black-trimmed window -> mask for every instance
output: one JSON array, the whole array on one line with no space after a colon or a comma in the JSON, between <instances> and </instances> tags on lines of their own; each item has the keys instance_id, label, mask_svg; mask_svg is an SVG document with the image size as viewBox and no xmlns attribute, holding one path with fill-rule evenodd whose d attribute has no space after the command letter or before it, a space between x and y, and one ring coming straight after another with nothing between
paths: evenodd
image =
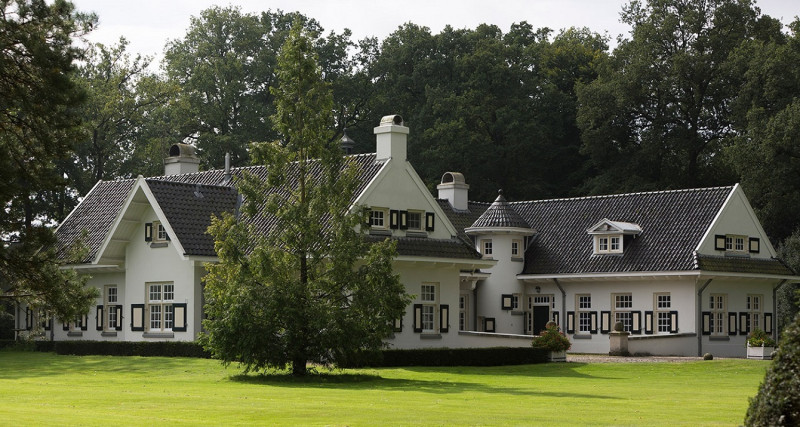
<instances>
[{"instance_id":1,"label":"black-trimmed window","mask_svg":"<svg viewBox=\"0 0 800 427\"><path fill-rule=\"evenodd\" d=\"M627 293L625 294L612 294L612 301L613 305L612 316L614 323L618 322L622 322L624 326L624 331L629 332L633 332L633 317L632 310L633 306L632 299L632 294Z\"/></svg>"},{"instance_id":2,"label":"black-trimmed window","mask_svg":"<svg viewBox=\"0 0 800 427\"><path fill-rule=\"evenodd\" d=\"M386 211L383 209L371 209L369 215L369 224L371 228L382 229L386 229Z\"/></svg>"},{"instance_id":3,"label":"black-trimmed window","mask_svg":"<svg viewBox=\"0 0 800 427\"><path fill-rule=\"evenodd\" d=\"M726 335L726 324L728 323L727 306L727 294L709 294L709 325L708 330L710 335Z\"/></svg>"},{"instance_id":4,"label":"black-trimmed window","mask_svg":"<svg viewBox=\"0 0 800 427\"><path fill-rule=\"evenodd\" d=\"M747 330L752 331L756 329L763 329L762 319L763 307L762 303L763 301L763 295L749 294L746 297L746 309L748 314L747 319Z\"/></svg>"},{"instance_id":5,"label":"black-trimmed window","mask_svg":"<svg viewBox=\"0 0 800 427\"><path fill-rule=\"evenodd\" d=\"M174 324L174 308L173 304L174 296L174 283L147 283L147 304L146 308L147 314L146 331L155 332L172 331Z\"/></svg>"}]
</instances>

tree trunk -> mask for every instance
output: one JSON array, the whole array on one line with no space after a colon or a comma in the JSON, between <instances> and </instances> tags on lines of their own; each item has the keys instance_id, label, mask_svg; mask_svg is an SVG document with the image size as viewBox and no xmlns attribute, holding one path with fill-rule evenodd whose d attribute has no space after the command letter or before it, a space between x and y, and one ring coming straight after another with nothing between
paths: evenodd
<instances>
[{"instance_id":1,"label":"tree trunk","mask_svg":"<svg viewBox=\"0 0 800 427\"><path fill-rule=\"evenodd\" d=\"M292 375L297 376L303 376L307 374L306 361L299 357L295 357L292 362Z\"/></svg>"}]
</instances>

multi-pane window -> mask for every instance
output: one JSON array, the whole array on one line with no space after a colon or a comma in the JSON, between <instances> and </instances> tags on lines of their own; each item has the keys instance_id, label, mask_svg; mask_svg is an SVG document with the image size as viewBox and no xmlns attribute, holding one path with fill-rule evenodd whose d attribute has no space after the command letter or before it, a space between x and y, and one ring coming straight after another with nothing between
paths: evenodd
<instances>
[{"instance_id":1,"label":"multi-pane window","mask_svg":"<svg viewBox=\"0 0 800 427\"><path fill-rule=\"evenodd\" d=\"M623 253L622 242L622 237L618 235L613 235L611 236L595 236L595 253L601 254L614 253Z\"/></svg>"},{"instance_id":2,"label":"multi-pane window","mask_svg":"<svg viewBox=\"0 0 800 427\"><path fill-rule=\"evenodd\" d=\"M491 239L486 239L482 241L482 254L485 256L490 256L493 254L493 250L492 241Z\"/></svg>"},{"instance_id":3,"label":"multi-pane window","mask_svg":"<svg viewBox=\"0 0 800 427\"><path fill-rule=\"evenodd\" d=\"M385 228L385 212L382 210L378 210L374 209L370 211L369 222L370 226L376 228Z\"/></svg>"},{"instance_id":4,"label":"multi-pane window","mask_svg":"<svg viewBox=\"0 0 800 427\"><path fill-rule=\"evenodd\" d=\"M419 212L415 212L409 211L407 215L407 223L408 229L413 230L422 230L422 214Z\"/></svg>"},{"instance_id":5,"label":"multi-pane window","mask_svg":"<svg viewBox=\"0 0 800 427\"><path fill-rule=\"evenodd\" d=\"M520 256L521 251L520 250L521 244L521 240L512 240L511 245L511 256L516 257Z\"/></svg>"},{"instance_id":6,"label":"multi-pane window","mask_svg":"<svg viewBox=\"0 0 800 427\"><path fill-rule=\"evenodd\" d=\"M620 238L618 237L611 237L610 240L610 251L612 252L616 252L620 251Z\"/></svg>"},{"instance_id":7,"label":"multi-pane window","mask_svg":"<svg viewBox=\"0 0 800 427\"><path fill-rule=\"evenodd\" d=\"M632 309L632 294L613 294L613 314L614 322L622 322L624 326L624 330L628 332L632 332L633 328L631 309Z\"/></svg>"},{"instance_id":8,"label":"multi-pane window","mask_svg":"<svg viewBox=\"0 0 800 427\"><path fill-rule=\"evenodd\" d=\"M727 296L724 294L711 294L709 297L709 305L711 314L709 320L709 328L712 335L725 335L725 320L727 313Z\"/></svg>"},{"instance_id":9,"label":"multi-pane window","mask_svg":"<svg viewBox=\"0 0 800 427\"><path fill-rule=\"evenodd\" d=\"M422 284L421 289L420 298L423 303L421 315L421 324L423 332L430 332L435 330L435 314L437 299L437 288L436 284Z\"/></svg>"},{"instance_id":10,"label":"multi-pane window","mask_svg":"<svg viewBox=\"0 0 800 427\"><path fill-rule=\"evenodd\" d=\"M172 330L174 323L174 309L173 305L174 295L174 285L170 283L157 283L148 285L148 294L147 309L149 316L148 329L151 331L168 331Z\"/></svg>"},{"instance_id":11,"label":"multi-pane window","mask_svg":"<svg viewBox=\"0 0 800 427\"><path fill-rule=\"evenodd\" d=\"M725 249L728 251L745 252L745 236L731 235L725 235Z\"/></svg>"},{"instance_id":12,"label":"multi-pane window","mask_svg":"<svg viewBox=\"0 0 800 427\"><path fill-rule=\"evenodd\" d=\"M578 332L591 332L592 328L591 315L590 308L591 310L591 296L588 294L577 294L576 296L578 311Z\"/></svg>"},{"instance_id":13,"label":"multi-pane window","mask_svg":"<svg viewBox=\"0 0 800 427\"><path fill-rule=\"evenodd\" d=\"M106 330L114 330L121 319L118 319L118 312L116 307L119 302L117 286L109 285L104 288L105 293L104 302L104 308L105 322L104 326Z\"/></svg>"},{"instance_id":14,"label":"multi-pane window","mask_svg":"<svg viewBox=\"0 0 800 427\"><path fill-rule=\"evenodd\" d=\"M511 309L514 310L518 310L520 305L519 303L520 301L521 295L517 293L516 294L512 294L511 305Z\"/></svg>"},{"instance_id":15,"label":"multi-pane window","mask_svg":"<svg viewBox=\"0 0 800 427\"><path fill-rule=\"evenodd\" d=\"M755 329L761 329L763 328L761 320L762 318L762 295L747 295L746 300L746 309L749 315L749 330L752 331Z\"/></svg>"},{"instance_id":16,"label":"multi-pane window","mask_svg":"<svg viewBox=\"0 0 800 427\"><path fill-rule=\"evenodd\" d=\"M664 332L669 333L671 328L671 317L670 313L671 307L671 297L669 293L659 293L655 295L655 305L657 328L657 332Z\"/></svg>"},{"instance_id":17,"label":"multi-pane window","mask_svg":"<svg viewBox=\"0 0 800 427\"><path fill-rule=\"evenodd\" d=\"M598 251L601 252L607 252L609 249L609 239L606 237L602 237L598 238Z\"/></svg>"}]
</instances>

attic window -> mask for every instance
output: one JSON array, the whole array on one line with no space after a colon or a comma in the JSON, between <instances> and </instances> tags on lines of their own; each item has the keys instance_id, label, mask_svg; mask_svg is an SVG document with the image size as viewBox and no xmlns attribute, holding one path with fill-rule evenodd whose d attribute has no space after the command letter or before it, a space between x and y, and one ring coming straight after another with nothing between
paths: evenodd
<instances>
[{"instance_id":1,"label":"attic window","mask_svg":"<svg viewBox=\"0 0 800 427\"><path fill-rule=\"evenodd\" d=\"M638 236L642 231L641 227L637 224L626 222L616 221L612 221L608 219L604 219L587 229L587 233L594 236L594 247L593 254L618 254L624 252L625 236Z\"/></svg>"}]
</instances>

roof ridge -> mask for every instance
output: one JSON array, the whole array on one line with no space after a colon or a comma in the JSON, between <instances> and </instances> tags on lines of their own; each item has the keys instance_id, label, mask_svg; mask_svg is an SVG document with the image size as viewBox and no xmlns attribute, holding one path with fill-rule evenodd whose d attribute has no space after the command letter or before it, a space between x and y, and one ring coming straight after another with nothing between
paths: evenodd
<instances>
[{"instance_id":1,"label":"roof ridge","mask_svg":"<svg viewBox=\"0 0 800 427\"><path fill-rule=\"evenodd\" d=\"M634 196L658 194L695 192L700 191L707 191L725 189L732 189L735 187L731 185L732 186L721 186L681 189L652 191L648 191L625 193L574 197L560 198L555 198L535 200L508 202L510 204L516 204L537 203L557 201L573 201L578 200L601 199Z\"/></svg>"}]
</instances>

